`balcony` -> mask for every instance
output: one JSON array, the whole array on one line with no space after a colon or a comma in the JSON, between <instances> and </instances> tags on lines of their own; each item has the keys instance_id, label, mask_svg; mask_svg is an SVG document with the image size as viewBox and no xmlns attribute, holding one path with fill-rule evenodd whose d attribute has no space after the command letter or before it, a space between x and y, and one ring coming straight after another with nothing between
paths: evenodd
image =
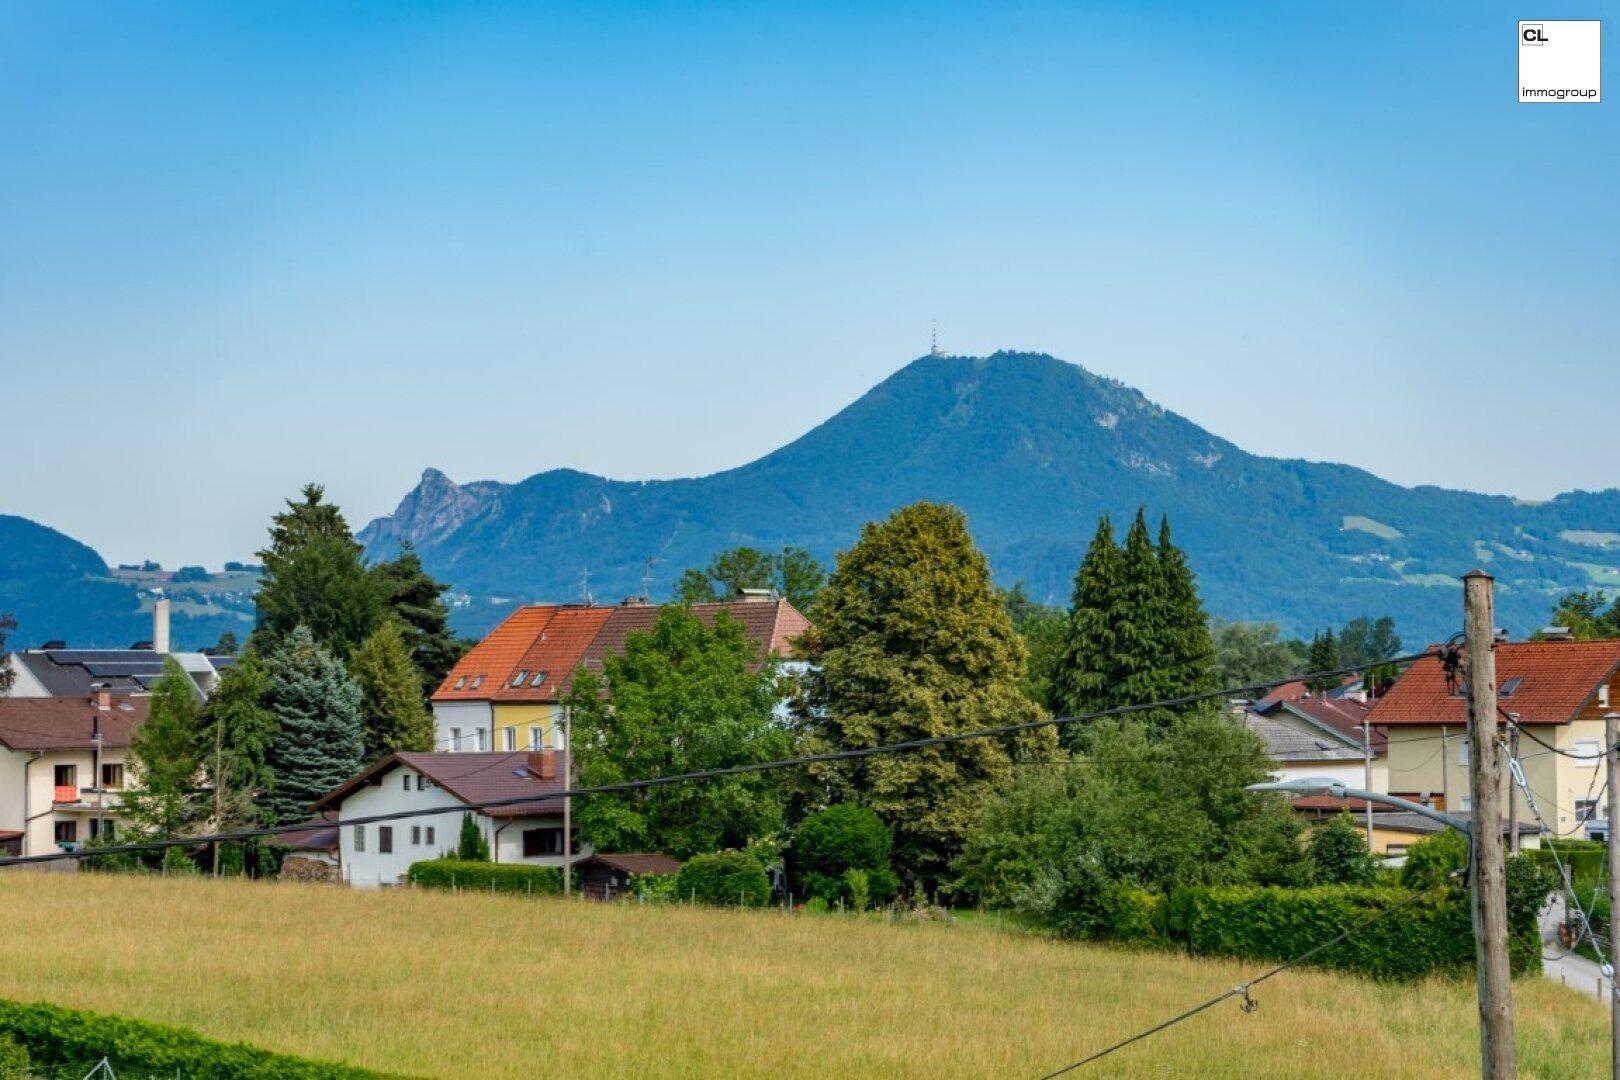
<instances>
[{"instance_id":1,"label":"balcony","mask_svg":"<svg viewBox=\"0 0 1620 1080\"><path fill-rule=\"evenodd\" d=\"M71 804L80 801L79 790L76 785L54 785L52 801L54 805Z\"/></svg>"}]
</instances>

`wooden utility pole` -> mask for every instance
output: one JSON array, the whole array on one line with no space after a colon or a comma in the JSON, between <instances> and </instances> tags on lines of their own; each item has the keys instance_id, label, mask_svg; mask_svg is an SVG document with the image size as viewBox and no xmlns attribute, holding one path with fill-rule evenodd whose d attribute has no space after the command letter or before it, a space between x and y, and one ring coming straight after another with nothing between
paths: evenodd
<instances>
[{"instance_id":1,"label":"wooden utility pole","mask_svg":"<svg viewBox=\"0 0 1620 1080\"><path fill-rule=\"evenodd\" d=\"M1518 854L1520 850L1520 841L1518 831L1518 802L1517 787L1510 772L1507 785L1508 842L1510 853ZM1519 731L1517 726L1511 726L1508 733L1510 762L1519 762ZM1519 714L1508 713L1509 720L1516 723Z\"/></svg>"},{"instance_id":2,"label":"wooden utility pole","mask_svg":"<svg viewBox=\"0 0 1620 1080\"><path fill-rule=\"evenodd\" d=\"M1364 718L1363 726L1364 750L1364 786L1367 791L1374 791L1373 776L1373 756L1371 742L1372 729L1369 719ZM1366 800L1365 811L1366 837L1369 852L1374 851L1374 834L1373 805L1370 800Z\"/></svg>"},{"instance_id":3,"label":"wooden utility pole","mask_svg":"<svg viewBox=\"0 0 1620 1080\"><path fill-rule=\"evenodd\" d=\"M1449 796L1449 731L1447 725L1442 725L1441 744L1442 798L1444 811L1455 814L1457 810Z\"/></svg>"},{"instance_id":4,"label":"wooden utility pole","mask_svg":"<svg viewBox=\"0 0 1620 1080\"><path fill-rule=\"evenodd\" d=\"M1615 804L1620 797L1620 744L1616 741L1620 733L1620 713L1610 711L1605 714L1605 755L1607 774L1607 833L1606 842L1610 912L1620 911L1620 847L1614 835ZM1614 978L1611 974L1610 983L1611 1026L1611 1066L1614 1080L1620 1080L1620 996L1615 993ZM1611 924L1610 940L1611 958L1616 938Z\"/></svg>"},{"instance_id":5,"label":"wooden utility pole","mask_svg":"<svg viewBox=\"0 0 1620 1080\"><path fill-rule=\"evenodd\" d=\"M1464 618L1471 783L1471 889L1477 964L1482 1073L1485 1080L1508 1080L1517 1076L1514 1014L1512 1004L1502 835L1500 770L1496 739L1498 729L1494 653L1494 578L1477 568L1464 576Z\"/></svg>"},{"instance_id":6,"label":"wooden utility pole","mask_svg":"<svg viewBox=\"0 0 1620 1080\"><path fill-rule=\"evenodd\" d=\"M563 856L562 869L564 882L563 887L563 894L566 899L571 896L571 873L573 846L571 823L571 797L565 795L563 811ZM571 789L572 783L571 756L571 736L569 720L569 710L564 706L559 717L563 734L563 748L561 752L563 759L562 781L565 791Z\"/></svg>"}]
</instances>

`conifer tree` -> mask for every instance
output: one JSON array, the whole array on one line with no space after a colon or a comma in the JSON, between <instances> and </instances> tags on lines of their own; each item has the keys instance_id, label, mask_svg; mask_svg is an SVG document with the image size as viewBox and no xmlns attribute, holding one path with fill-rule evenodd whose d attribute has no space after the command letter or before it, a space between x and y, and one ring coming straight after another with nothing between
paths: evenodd
<instances>
[{"instance_id":1,"label":"conifer tree","mask_svg":"<svg viewBox=\"0 0 1620 1080\"><path fill-rule=\"evenodd\" d=\"M1172 696L1174 680L1166 650L1170 631L1168 590L1159 557L1150 535L1144 511L1140 508L1126 536L1121 555L1121 582L1113 612L1115 624L1114 679L1109 706L1142 703Z\"/></svg>"},{"instance_id":2,"label":"conifer tree","mask_svg":"<svg viewBox=\"0 0 1620 1080\"><path fill-rule=\"evenodd\" d=\"M209 802L209 832L226 831L263 825L266 815L258 799L271 786L272 778L267 758L277 727L276 717L261 703L267 682L264 665L251 648L224 672L218 685L201 712L198 740L203 770L211 796ZM215 844L211 862L216 876L221 870L220 847Z\"/></svg>"},{"instance_id":3,"label":"conifer tree","mask_svg":"<svg viewBox=\"0 0 1620 1080\"><path fill-rule=\"evenodd\" d=\"M1338 670L1341 665L1340 651L1332 627L1313 636L1307 661L1307 669L1313 672ZM1311 680L1307 684L1309 689L1316 693L1324 693L1337 687L1340 683L1339 677L1324 677Z\"/></svg>"},{"instance_id":4,"label":"conifer tree","mask_svg":"<svg viewBox=\"0 0 1620 1080\"><path fill-rule=\"evenodd\" d=\"M358 648L349 660L349 672L361 690L361 712L364 728L364 757L368 762L393 751L429 751L433 749L435 730L432 718L423 703L420 676L412 661L403 625L395 618L386 618Z\"/></svg>"},{"instance_id":5,"label":"conifer tree","mask_svg":"<svg viewBox=\"0 0 1620 1080\"><path fill-rule=\"evenodd\" d=\"M173 657L165 657L163 676L153 686L146 719L131 736L128 757L135 786L123 799L122 816L144 834L157 837L176 837L199 816L194 796L200 769L199 723L201 703L192 680Z\"/></svg>"},{"instance_id":6,"label":"conifer tree","mask_svg":"<svg viewBox=\"0 0 1620 1080\"><path fill-rule=\"evenodd\" d=\"M344 658L373 630L381 609L376 584L363 566L362 548L354 539L338 507L324 501L323 488L310 483L302 490L302 501L287 500L287 509L273 517L270 547L258 553L264 567L256 600L258 623L253 640L266 654L296 627L303 625L318 643Z\"/></svg>"},{"instance_id":7,"label":"conifer tree","mask_svg":"<svg viewBox=\"0 0 1620 1080\"><path fill-rule=\"evenodd\" d=\"M485 862L490 861L490 848L486 837L471 813L465 813L462 818L458 840L456 857L462 861Z\"/></svg>"},{"instance_id":8,"label":"conifer tree","mask_svg":"<svg viewBox=\"0 0 1620 1080\"><path fill-rule=\"evenodd\" d=\"M1109 700L1113 671L1110 666L1115 649L1114 609L1118 601L1122 571L1120 551L1115 541L1110 519L1105 514L1099 521L1094 537L1076 574L1072 602L1063 641L1052 675L1052 711L1068 715L1098 710Z\"/></svg>"},{"instance_id":9,"label":"conifer tree","mask_svg":"<svg viewBox=\"0 0 1620 1080\"><path fill-rule=\"evenodd\" d=\"M1208 617L1198 595L1195 577L1185 553L1172 542L1168 516L1162 516L1159 531L1158 554L1166 589L1169 612L1167 646L1168 661L1176 671L1174 681L1178 694L1192 694L1216 689L1216 655Z\"/></svg>"},{"instance_id":10,"label":"conifer tree","mask_svg":"<svg viewBox=\"0 0 1620 1080\"><path fill-rule=\"evenodd\" d=\"M266 759L275 779L264 802L272 820L279 825L307 819L313 802L359 771L363 763L364 736L360 715L360 689L349 677L341 662L317 643L307 628L299 626L265 660L264 706L276 717L277 729Z\"/></svg>"},{"instance_id":11,"label":"conifer tree","mask_svg":"<svg viewBox=\"0 0 1620 1080\"><path fill-rule=\"evenodd\" d=\"M418 556L408 543L396 558L373 566L370 572L382 608L400 620L412 660L419 671L423 697L430 696L467 648L467 644L449 629L449 613L441 597L446 587L426 572Z\"/></svg>"},{"instance_id":12,"label":"conifer tree","mask_svg":"<svg viewBox=\"0 0 1620 1080\"><path fill-rule=\"evenodd\" d=\"M1024 649L991 583L987 561L974 545L961 510L924 501L904 508L881 523L868 523L854 547L842 553L815 606L815 629L803 645L811 664L799 710L807 750L856 748L1039 719L1043 711L1020 692L1026 664ZM1015 759L1050 760L1057 744L1052 728L1042 728L1005 740L974 740L897 755L884 755L820 770L830 800L865 804L895 829L895 868L911 883L930 888L944 875L989 796L1011 778Z\"/></svg>"}]
</instances>

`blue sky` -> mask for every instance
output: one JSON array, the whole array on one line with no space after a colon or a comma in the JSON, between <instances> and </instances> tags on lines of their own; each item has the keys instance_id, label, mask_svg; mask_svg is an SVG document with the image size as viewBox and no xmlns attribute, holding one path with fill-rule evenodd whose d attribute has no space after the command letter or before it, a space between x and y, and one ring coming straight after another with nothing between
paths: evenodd
<instances>
[{"instance_id":1,"label":"blue sky","mask_svg":"<svg viewBox=\"0 0 1620 1080\"><path fill-rule=\"evenodd\" d=\"M1516 105L1514 20L1603 15L1559 0L1528 10L1501 5L972 5L10 4L0 16L0 441L6 461L0 509L41 520L95 545L108 559L221 562L255 549L277 501L307 479L323 479L357 525L390 509L427 464L465 482L571 466L624 478L690 475L740 464L805 431L926 348L932 321L949 351L1045 350L1125 382L1254 452L1353 462L1393 479L1542 497L1573 487L1613 487L1620 453L1620 126L1615 105Z\"/></svg>"}]
</instances>

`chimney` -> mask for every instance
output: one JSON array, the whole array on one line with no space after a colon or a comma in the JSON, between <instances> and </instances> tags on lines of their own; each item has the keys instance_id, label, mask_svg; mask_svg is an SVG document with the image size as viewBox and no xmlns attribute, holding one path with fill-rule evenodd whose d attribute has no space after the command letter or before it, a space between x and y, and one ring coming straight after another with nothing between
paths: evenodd
<instances>
[{"instance_id":1,"label":"chimney","mask_svg":"<svg viewBox=\"0 0 1620 1080\"><path fill-rule=\"evenodd\" d=\"M556 779L556 754L552 751L530 751L527 755L527 766L531 775L543 781L548 781Z\"/></svg>"},{"instance_id":2,"label":"chimney","mask_svg":"<svg viewBox=\"0 0 1620 1080\"><path fill-rule=\"evenodd\" d=\"M777 597L774 589L768 588L752 588L744 587L737 590L736 599L741 602L767 602L774 601Z\"/></svg>"},{"instance_id":3,"label":"chimney","mask_svg":"<svg viewBox=\"0 0 1620 1080\"><path fill-rule=\"evenodd\" d=\"M1540 634L1541 640L1552 641L1570 641L1574 640L1573 634L1570 627L1553 625L1543 628Z\"/></svg>"},{"instance_id":4,"label":"chimney","mask_svg":"<svg viewBox=\"0 0 1620 1080\"><path fill-rule=\"evenodd\" d=\"M168 598L160 595L155 601L153 609L153 650L159 654L167 654L170 650L170 603Z\"/></svg>"},{"instance_id":5,"label":"chimney","mask_svg":"<svg viewBox=\"0 0 1620 1080\"><path fill-rule=\"evenodd\" d=\"M106 712L111 711L111 695L109 690L103 688L97 690L95 694L95 702L97 710L101 712Z\"/></svg>"}]
</instances>

